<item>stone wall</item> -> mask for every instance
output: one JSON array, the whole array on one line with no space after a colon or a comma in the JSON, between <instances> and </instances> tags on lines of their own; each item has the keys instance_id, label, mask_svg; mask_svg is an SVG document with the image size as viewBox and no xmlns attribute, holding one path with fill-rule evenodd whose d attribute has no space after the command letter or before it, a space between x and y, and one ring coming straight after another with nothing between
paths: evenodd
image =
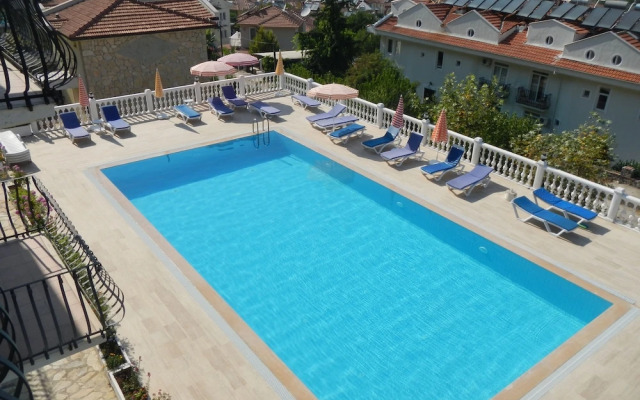
<instances>
[{"instance_id":1,"label":"stone wall","mask_svg":"<svg viewBox=\"0 0 640 400\"><path fill-rule=\"evenodd\" d=\"M159 69L164 88L190 84L194 81L189 72L190 67L207 60L205 30L185 31L85 40L74 43L74 47L77 51L80 64L79 72L83 77L88 90L94 93L96 98L104 98L142 92L146 89L154 90L155 68Z\"/></svg>"}]
</instances>

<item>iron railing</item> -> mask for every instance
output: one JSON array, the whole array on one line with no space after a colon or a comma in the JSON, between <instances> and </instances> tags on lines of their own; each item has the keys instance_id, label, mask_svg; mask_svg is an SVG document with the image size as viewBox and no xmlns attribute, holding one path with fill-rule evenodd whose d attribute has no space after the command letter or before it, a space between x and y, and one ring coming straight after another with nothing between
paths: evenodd
<instances>
[{"instance_id":1,"label":"iron railing","mask_svg":"<svg viewBox=\"0 0 640 400\"><path fill-rule=\"evenodd\" d=\"M52 98L58 105L63 101L59 88L71 81L76 73L76 57L71 47L64 40L60 34L56 32L46 20L36 0L1 0L0 5L0 63L4 72L5 90L0 99L9 109L13 108L12 102L24 101L29 110L33 109L33 98L42 98L47 105ZM12 92L8 63L12 64L22 73L24 82L24 91L18 93ZM32 88L30 81L38 82L39 88Z\"/></svg>"},{"instance_id":2,"label":"iron railing","mask_svg":"<svg viewBox=\"0 0 640 400\"><path fill-rule=\"evenodd\" d=\"M5 301L0 318L3 324L0 336L9 345L0 346L0 398L4 398L5 384L2 378L22 370L22 363L29 362L32 366L41 356L48 360L53 353L64 354L67 349L71 351L78 348L81 342L91 343L94 339L105 336L108 330L121 321L125 313L123 294L92 252L39 179L33 175L2 182L3 214L0 210L0 227L1 239L6 242L31 236L42 235L48 239L63 264L59 270L33 277L29 282L21 282L13 287L0 289L0 294Z\"/></svg>"},{"instance_id":3,"label":"iron railing","mask_svg":"<svg viewBox=\"0 0 640 400\"><path fill-rule=\"evenodd\" d=\"M523 87L519 87L517 90L516 102L528 106L542 110L546 110L550 108L551 94L540 94L536 92L531 91Z\"/></svg>"}]
</instances>

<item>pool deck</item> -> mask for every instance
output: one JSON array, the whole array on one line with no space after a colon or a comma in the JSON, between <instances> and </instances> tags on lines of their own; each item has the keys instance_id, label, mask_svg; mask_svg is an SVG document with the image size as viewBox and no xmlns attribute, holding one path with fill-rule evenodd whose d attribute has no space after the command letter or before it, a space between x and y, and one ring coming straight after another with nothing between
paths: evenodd
<instances>
[{"instance_id":1,"label":"pool deck","mask_svg":"<svg viewBox=\"0 0 640 400\"><path fill-rule=\"evenodd\" d=\"M118 138L105 133L92 135L92 141L75 145L60 132L24 137L34 162L24 168L30 172L36 172L102 263L125 294L126 315L118 331L130 344L134 357L142 357L145 371L151 373L151 389L169 392L173 399L243 399L314 398L311 394L164 240L113 188L98 172L98 167L223 141L251 133L255 113L237 109L233 120L220 121L203 106L196 106L203 114L202 123L189 125L174 117L158 121L152 116L127 119L134 133ZM476 188L469 197L455 195L447 189L445 183L428 181L418 170L426 161L407 161L399 168L389 166L377 155L362 148L360 139L352 139L346 146L334 144L305 120L312 112L293 105L289 97L269 98L262 98L283 112L269 124L271 128L381 183L463 225L614 301L614 307L595 321L500 394L499 398L584 399L640 399L640 315L636 303L640 296L640 234L598 218L589 228L555 238L537 224L519 222L504 195L508 187L531 198L530 190L495 175L487 188ZM385 131L366 124L368 136L380 136ZM427 150L424 160L435 159L437 154ZM587 348L565 363L589 342ZM622 321L605 330L621 316ZM544 383L531 392L545 378Z\"/></svg>"}]
</instances>

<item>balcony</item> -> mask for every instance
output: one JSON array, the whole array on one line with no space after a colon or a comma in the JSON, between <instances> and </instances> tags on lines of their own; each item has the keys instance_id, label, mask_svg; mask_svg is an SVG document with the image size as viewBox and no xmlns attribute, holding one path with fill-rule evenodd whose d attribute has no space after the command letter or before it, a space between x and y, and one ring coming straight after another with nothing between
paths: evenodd
<instances>
[{"instance_id":1,"label":"balcony","mask_svg":"<svg viewBox=\"0 0 640 400\"><path fill-rule=\"evenodd\" d=\"M547 110L550 106L550 102L551 94L540 95L536 92L533 92L523 87L518 87L517 93L516 102L523 105L541 110Z\"/></svg>"},{"instance_id":2,"label":"balcony","mask_svg":"<svg viewBox=\"0 0 640 400\"><path fill-rule=\"evenodd\" d=\"M498 84L496 88L496 95L501 98L503 99L507 99L510 95L510 84ZM480 87L485 84L489 86L491 85L492 81L493 80L482 77L481 76L478 80L478 86Z\"/></svg>"}]
</instances>

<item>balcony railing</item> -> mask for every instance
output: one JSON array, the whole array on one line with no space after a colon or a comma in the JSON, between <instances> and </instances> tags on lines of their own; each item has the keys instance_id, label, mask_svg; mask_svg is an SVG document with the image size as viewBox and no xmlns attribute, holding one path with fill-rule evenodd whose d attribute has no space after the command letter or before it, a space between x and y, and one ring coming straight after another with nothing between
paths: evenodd
<instances>
[{"instance_id":1,"label":"balcony railing","mask_svg":"<svg viewBox=\"0 0 640 400\"><path fill-rule=\"evenodd\" d=\"M13 108L14 103L25 104L29 109L33 109L33 99L42 98L47 105L51 99L58 103L63 100L59 88L71 81L76 73L76 59L72 49L56 31L47 22L42 12L38 0L3 0L0 4L0 22L3 26L0 32L0 63L4 72L4 93L0 93L0 103L5 103L8 109ZM22 73L24 90L19 92L12 88L9 73L8 63L12 64ZM31 81L37 82L39 87L31 88Z\"/></svg>"},{"instance_id":2,"label":"balcony railing","mask_svg":"<svg viewBox=\"0 0 640 400\"><path fill-rule=\"evenodd\" d=\"M465 148L464 159L474 164L481 163L492 166L498 175L528 187L537 188L544 185L562 198L598 212L603 217L631 228L639 232L640 199L626 194L623 189L612 189L547 166L539 161L529 159L485 143L479 138L471 138L449 130L449 141L443 144L431 141L430 134L434 127L428 120L415 118L405 114L401 135L407 135L411 132L419 132L426 138L423 145L437 150L447 151L450 146L456 144ZM207 97L221 96L221 86L232 85L240 95L252 95L286 90L294 94L304 94L310 89L319 85L311 79L304 79L288 73L278 76L273 73L267 73L205 83L196 82L190 85L165 89L163 98L157 99L149 88L143 93L103 99L91 99L88 109L84 109L77 103L54 107L55 114L47 118L33 122L31 131L56 134L62 129L59 113L74 110L88 127L92 120L101 119L99 106L112 104L118 107L122 116L140 118L146 115L151 120L156 113L169 110L175 105L183 103L185 99L195 99L196 104L205 104ZM358 117L363 121L382 128L390 127L395 110L358 98L343 100L348 112ZM329 106L336 101L320 100Z\"/></svg>"},{"instance_id":3,"label":"balcony railing","mask_svg":"<svg viewBox=\"0 0 640 400\"><path fill-rule=\"evenodd\" d=\"M95 339L105 337L108 329L122 320L125 312L123 294L43 185L35 176L29 176L1 182L0 213L0 238L6 246L19 239L30 237L45 237L50 242L62 264L58 270L48 269L46 274L34 269L26 281L15 281L7 288L7 279L3 279L3 286L0 290L1 299L5 300L2 306L15 329L15 346L20 355L19 362L34 365L41 356L48 360L54 353L63 354L78 348L82 342L90 343ZM7 373L9 367L0 365L0 378ZM4 324L0 330L0 338L7 329ZM6 356L2 347L1 358ZM0 379L0 389L4 385Z\"/></svg>"},{"instance_id":4,"label":"balcony railing","mask_svg":"<svg viewBox=\"0 0 640 400\"><path fill-rule=\"evenodd\" d=\"M551 94L547 94L541 95L536 92L533 92L520 86L517 90L516 102L530 107L542 110L547 110L550 106Z\"/></svg>"}]
</instances>

